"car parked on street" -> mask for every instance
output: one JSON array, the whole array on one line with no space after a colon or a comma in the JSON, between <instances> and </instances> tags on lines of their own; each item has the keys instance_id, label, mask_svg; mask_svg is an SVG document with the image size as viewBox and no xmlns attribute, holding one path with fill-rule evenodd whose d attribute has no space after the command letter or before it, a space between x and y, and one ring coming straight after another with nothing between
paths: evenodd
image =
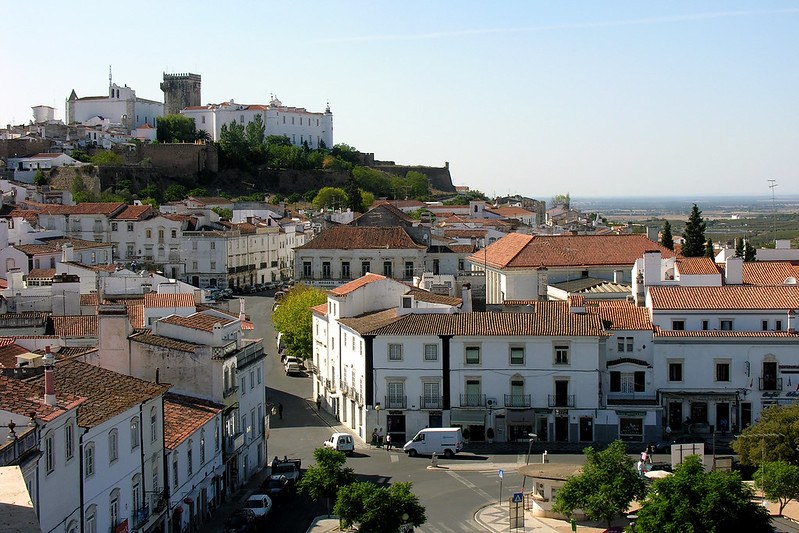
<instances>
[{"instance_id":1,"label":"car parked on street","mask_svg":"<svg viewBox=\"0 0 799 533\"><path fill-rule=\"evenodd\" d=\"M354 452L354 444L353 437L347 433L334 433L329 439L324 442L324 446L344 453L349 456Z\"/></svg>"},{"instance_id":2,"label":"car parked on street","mask_svg":"<svg viewBox=\"0 0 799 533\"><path fill-rule=\"evenodd\" d=\"M267 494L258 492L250 495L244 503L243 507L252 511L257 518L260 517L267 516L271 510L273 504L271 499Z\"/></svg>"},{"instance_id":3,"label":"car parked on street","mask_svg":"<svg viewBox=\"0 0 799 533\"><path fill-rule=\"evenodd\" d=\"M264 493L268 494L274 503L286 498L291 490L292 486L286 476L281 474L275 474L268 477L261 483L260 488Z\"/></svg>"},{"instance_id":4,"label":"car parked on street","mask_svg":"<svg viewBox=\"0 0 799 533\"><path fill-rule=\"evenodd\" d=\"M229 516L224 525L224 533L245 533L249 532L256 517L254 512L249 509L239 509Z\"/></svg>"},{"instance_id":5,"label":"car parked on street","mask_svg":"<svg viewBox=\"0 0 799 533\"><path fill-rule=\"evenodd\" d=\"M679 444L707 444L706 440L700 436L697 435L685 434L676 437L670 440L666 440L658 442L654 445L654 451L657 453L670 453L672 445Z\"/></svg>"}]
</instances>

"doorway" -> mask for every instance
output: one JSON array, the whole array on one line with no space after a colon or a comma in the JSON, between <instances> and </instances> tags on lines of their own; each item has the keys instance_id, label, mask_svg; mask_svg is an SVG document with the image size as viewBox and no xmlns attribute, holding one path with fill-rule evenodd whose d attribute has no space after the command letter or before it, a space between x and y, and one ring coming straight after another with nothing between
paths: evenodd
<instances>
[{"instance_id":1,"label":"doorway","mask_svg":"<svg viewBox=\"0 0 799 533\"><path fill-rule=\"evenodd\" d=\"M692 423L708 423L708 410L706 402L691 402L691 419Z\"/></svg>"},{"instance_id":2,"label":"doorway","mask_svg":"<svg viewBox=\"0 0 799 533\"><path fill-rule=\"evenodd\" d=\"M750 402L741 402L740 406L741 416L740 423L741 421L741 429L745 428L750 426L752 422L752 407Z\"/></svg>"},{"instance_id":3,"label":"doorway","mask_svg":"<svg viewBox=\"0 0 799 533\"><path fill-rule=\"evenodd\" d=\"M560 442L565 442L569 440L569 420L568 416L555 416L555 441Z\"/></svg>"},{"instance_id":4,"label":"doorway","mask_svg":"<svg viewBox=\"0 0 799 533\"><path fill-rule=\"evenodd\" d=\"M548 442L548 417L545 415L542 416L540 415L536 417L536 430L537 440L541 442Z\"/></svg>"},{"instance_id":5,"label":"doorway","mask_svg":"<svg viewBox=\"0 0 799 533\"><path fill-rule=\"evenodd\" d=\"M386 432L391 435L391 439L393 443L404 443L409 439L406 439L406 419L404 414L389 414L387 417L387 423Z\"/></svg>"},{"instance_id":6,"label":"doorway","mask_svg":"<svg viewBox=\"0 0 799 533\"><path fill-rule=\"evenodd\" d=\"M585 416L579 418L579 440L583 442L590 442L594 440L593 429L593 418L589 416Z\"/></svg>"},{"instance_id":7,"label":"doorway","mask_svg":"<svg viewBox=\"0 0 799 533\"><path fill-rule=\"evenodd\" d=\"M730 407L728 403L716 403L716 414L715 423L716 431L720 431L724 436L729 428L730 414Z\"/></svg>"},{"instance_id":8,"label":"doorway","mask_svg":"<svg viewBox=\"0 0 799 533\"><path fill-rule=\"evenodd\" d=\"M668 407L668 427L673 431L682 431L683 415L683 406L682 402L669 402Z\"/></svg>"}]
</instances>

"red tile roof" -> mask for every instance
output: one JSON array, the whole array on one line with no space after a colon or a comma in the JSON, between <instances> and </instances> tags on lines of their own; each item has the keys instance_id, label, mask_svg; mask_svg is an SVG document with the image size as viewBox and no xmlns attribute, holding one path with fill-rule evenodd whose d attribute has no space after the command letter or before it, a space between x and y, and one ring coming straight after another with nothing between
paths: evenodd
<instances>
[{"instance_id":1,"label":"red tile roof","mask_svg":"<svg viewBox=\"0 0 799 533\"><path fill-rule=\"evenodd\" d=\"M351 293L360 288L371 283L386 279L386 277L381 275L375 274L370 272L361 277L347 283L331 290L328 293L335 296L344 296Z\"/></svg>"},{"instance_id":2,"label":"red tile roof","mask_svg":"<svg viewBox=\"0 0 799 533\"><path fill-rule=\"evenodd\" d=\"M73 238L59 238L49 240L45 243L41 244L26 244L12 245L17 249L30 256L41 254L46 254L61 253L63 244L71 244L75 250L86 250L100 248L110 248L112 243L101 243Z\"/></svg>"},{"instance_id":3,"label":"red tile roof","mask_svg":"<svg viewBox=\"0 0 799 533\"><path fill-rule=\"evenodd\" d=\"M216 324L226 325L238 320L231 317L226 318L200 313L196 313L186 317L175 315L171 315L160 320L161 322L180 326L187 328L211 332Z\"/></svg>"},{"instance_id":4,"label":"red tile roof","mask_svg":"<svg viewBox=\"0 0 799 533\"><path fill-rule=\"evenodd\" d=\"M507 206L495 207L491 207L489 211L496 213L502 216L507 217L525 216L535 215L535 212L529 210L521 207L511 206Z\"/></svg>"},{"instance_id":5,"label":"red tile roof","mask_svg":"<svg viewBox=\"0 0 799 533\"><path fill-rule=\"evenodd\" d=\"M99 306L99 299L97 293L90 293L88 294L80 294L80 306Z\"/></svg>"},{"instance_id":6,"label":"red tile roof","mask_svg":"<svg viewBox=\"0 0 799 533\"><path fill-rule=\"evenodd\" d=\"M353 250L358 249L425 249L427 246L416 244L404 228L400 227L339 226L334 226L323 231L309 242L294 249L298 250L321 249Z\"/></svg>"},{"instance_id":7,"label":"red tile roof","mask_svg":"<svg viewBox=\"0 0 799 533\"><path fill-rule=\"evenodd\" d=\"M426 290L418 288L412 288L405 294L412 295L417 301L450 306L456 307L461 305L463 302L462 298L436 294Z\"/></svg>"},{"instance_id":8,"label":"red tile roof","mask_svg":"<svg viewBox=\"0 0 799 533\"><path fill-rule=\"evenodd\" d=\"M148 293L144 295L144 308L154 308L195 307L195 303L193 294L187 293Z\"/></svg>"},{"instance_id":9,"label":"red tile roof","mask_svg":"<svg viewBox=\"0 0 799 533\"><path fill-rule=\"evenodd\" d=\"M92 427L129 409L143 402L164 394L172 386L168 384L158 384L121 374L72 359L68 359L56 362L54 373L56 397L63 395L83 396L87 399L78 407L78 424L83 427ZM39 376L29 382L39 387L43 387L43 376Z\"/></svg>"},{"instance_id":10,"label":"red tile roof","mask_svg":"<svg viewBox=\"0 0 799 533\"><path fill-rule=\"evenodd\" d=\"M130 305L126 303L126 312L128 316L130 322L133 328L145 328L144 309L144 304L130 304Z\"/></svg>"},{"instance_id":11,"label":"red tile roof","mask_svg":"<svg viewBox=\"0 0 799 533\"><path fill-rule=\"evenodd\" d=\"M193 354L197 352L201 345L177 340L167 337L151 334L149 330L136 333L130 337L130 341L139 342L150 345Z\"/></svg>"},{"instance_id":12,"label":"red tile roof","mask_svg":"<svg viewBox=\"0 0 799 533\"><path fill-rule=\"evenodd\" d=\"M0 376L0 410L7 411L27 417L34 412L37 419L48 421L52 420L64 413L69 409L76 407L84 400L76 395L66 393L58 394L58 387L56 391L56 406L51 406L44 403L44 391L43 380L39 383L31 383L3 376ZM7 423L7 419L2 422Z\"/></svg>"},{"instance_id":13,"label":"red tile roof","mask_svg":"<svg viewBox=\"0 0 799 533\"><path fill-rule=\"evenodd\" d=\"M0 346L0 368L12 368L16 367L17 360L17 356L28 352L28 350L14 343Z\"/></svg>"},{"instance_id":14,"label":"red tile roof","mask_svg":"<svg viewBox=\"0 0 799 533\"><path fill-rule=\"evenodd\" d=\"M124 210L127 206L125 203L96 203L86 202L73 205L49 204L30 202L26 202L24 206L31 206L32 210L45 214L60 215L102 215L111 216Z\"/></svg>"},{"instance_id":15,"label":"red tile roof","mask_svg":"<svg viewBox=\"0 0 799 533\"><path fill-rule=\"evenodd\" d=\"M129 205L122 211L113 217L114 220L129 220L133 221L138 220L143 220L149 218L155 214L151 206L147 205Z\"/></svg>"},{"instance_id":16,"label":"red tile roof","mask_svg":"<svg viewBox=\"0 0 799 533\"><path fill-rule=\"evenodd\" d=\"M799 308L799 286L771 286L729 285L718 287L650 287L649 292L654 310L701 310L705 309L728 310L786 310Z\"/></svg>"},{"instance_id":17,"label":"red tile roof","mask_svg":"<svg viewBox=\"0 0 799 533\"><path fill-rule=\"evenodd\" d=\"M96 338L98 335L98 315L87 315L55 316L51 317L53 322L54 334L61 337L91 337Z\"/></svg>"},{"instance_id":18,"label":"red tile roof","mask_svg":"<svg viewBox=\"0 0 799 533\"><path fill-rule=\"evenodd\" d=\"M52 268L53 269L32 269L27 275L27 279L37 278L46 279L52 279L56 274L56 269Z\"/></svg>"},{"instance_id":19,"label":"red tile roof","mask_svg":"<svg viewBox=\"0 0 799 533\"><path fill-rule=\"evenodd\" d=\"M323 303L316 306L311 307L311 311L319 314L325 316L327 315L327 303Z\"/></svg>"},{"instance_id":20,"label":"red tile roof","mask_svg":"<svg viewBox=\"0 0 799 533\"><path fill-rule=\"evenodd\" d=\"M169 393L164 396L164 446L169 449L174 449L222 411L224 406L216 403L192 397ZM212 432L206 436L206 446L214 438Z\"/></svg>"},{"instance_id":21,"label":"red tile roof","mask_svg":"<svg viewBox=\"0 0 799 533\"><path fill-rule=\"evenodd\" d=\"M638 307L633 302L619 301L600 301L594 302L589 302L586 306L586 312L592 314L598 315L602 320L606 329L613 330L652 330L652 325L648 309L643 307Z\"/></svg>"},{"instance_id":22,"label":"red tile roof","mask_svg":"<svg viewBox=\"0 0 799 533\"><path fill-rule=\"evenodd\" d=\"M786 279L791 278L797 278L797 272L793 265L785 261L764 262L757 261L753 262L743 262L743 283L753 285L771 285L776 286L785 284Z\"/></svg>"},{"instance_id":23,"label":"red tile roof","mask_svg":"<svg viewBox=\"0 0 799 533\"><path fill-rule=\"evenodd\" d=\"M484 238L487 234L488 230L484 229L472 229L450 228L446 228L443 232L445 236L453 238L473 238L477 239Z\"/></svg>"},{"instance_id":24,"label":"red tile roof","mask_svg":"<svg viewBox=\"0 0 799 533\"><path fill-rule=\"evenodd\" d=\"M711 257L690 257L688 258L682 257L677 260L677 267L681 275L698 275L719 274L719 268Z\"/></svg>"},{"instance_id":25,"label":"red tile roof","mask_svg":"<svg viewBox=\"0 0 799 533\"><path fill-rule=\"evenodd\" d=\"M566 267L609 266L632 266L646 251L655 250L661 251L662 257L674 257L674 252L638 234L622 235L530 236L517 233L512 233L467 258L476 265L486 263L491 267L501 269L509 268Z\"/></svg>"}]
</instances>

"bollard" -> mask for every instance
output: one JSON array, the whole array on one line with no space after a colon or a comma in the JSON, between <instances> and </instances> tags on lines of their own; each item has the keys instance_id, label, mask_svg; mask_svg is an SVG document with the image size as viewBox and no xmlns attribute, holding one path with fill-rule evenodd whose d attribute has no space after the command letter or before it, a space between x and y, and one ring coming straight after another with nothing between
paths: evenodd
<instances>
[{"instance_id":1,"label":"bollard","mask_svg":"<svg viewBox=\"0 0 799 533\"><path fill-rule=\"evenodd\" d=\"M548 463L548 452L545 450L542 454L542 463Z\"/></svg>"},{"instance_id":2,"label":"bollard","mask_svg":"<svg viewBox=\"0 0 799 533\"><path fill-rule=\"evenodd\" d=\"M434 467L438 467L438 458L436 453L434 452L433 451L431 458L431 466Z\"/></svg>"}]
</instances>

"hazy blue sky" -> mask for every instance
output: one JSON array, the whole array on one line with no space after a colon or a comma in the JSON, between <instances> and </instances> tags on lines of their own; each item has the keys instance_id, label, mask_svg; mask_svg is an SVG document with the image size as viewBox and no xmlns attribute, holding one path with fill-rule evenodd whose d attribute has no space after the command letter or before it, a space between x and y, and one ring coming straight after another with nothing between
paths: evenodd
<instances>
[{"instance_id":1,"label":"hazy blue sky","mask_svg":"<svg viewBox=\"0 0 799 533\"><path fill-rule=\"evenodd\" d=\"M0 84L0 124L28 122L34 105L52 105L63 119L65 101L73 87L79 96L107 94L109 64L115 82L133 87L141 98L163 100L159 85L164 71L202 74L202 102L267 103L272 92L285 104L322 112L328 100L334 115L334 139L396 163L441 166L449 160L453 181L492 194L519 193L544 199L568 191L574 196L730 194L769 195L767 178L778 179L777 194L799 193L799 1L650 2L570 1L533 2L412 1L154 2L30 2L1 0L4 75Z\"/></svg>"}]
</instances>

